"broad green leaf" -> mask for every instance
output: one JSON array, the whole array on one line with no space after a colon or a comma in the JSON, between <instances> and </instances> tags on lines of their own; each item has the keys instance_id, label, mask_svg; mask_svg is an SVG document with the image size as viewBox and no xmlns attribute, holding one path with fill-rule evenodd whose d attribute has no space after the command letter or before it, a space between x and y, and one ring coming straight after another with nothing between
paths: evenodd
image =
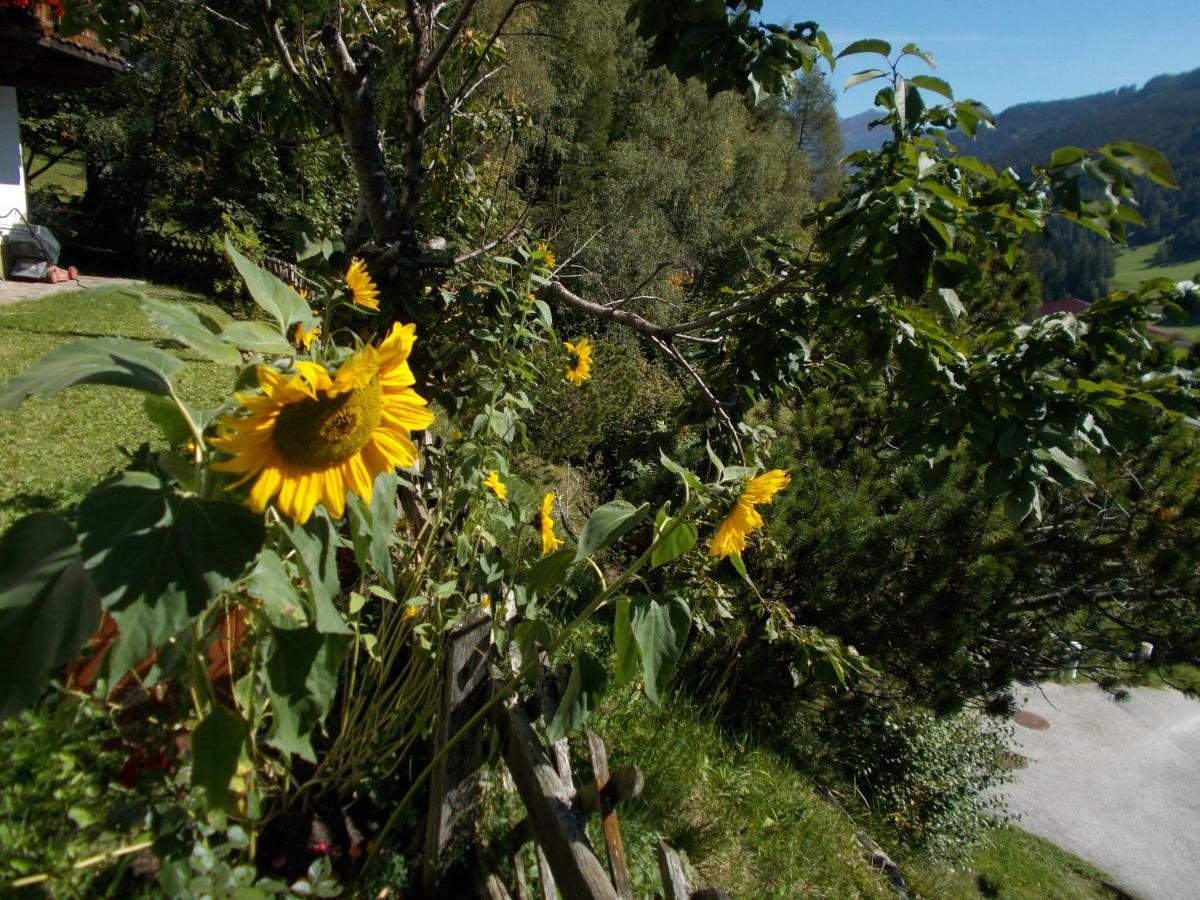
<instances>
[{"instance_id":1,"label":"broad green leaf","mask_svg":"<svg viewBox=\"0 0 1200 900\"><path fill-rule=\"evenodd\" d=\"M936 62L932 54L923 50L913 43L907 43L901 50L901 55L911 55L921 59L932 68L937 68ZM946 96L951 96L947 93Z\"/></svg>"},{"instance_id":2,"label":"broad green leaf","mask_svg":"<svg viewBox=\"0 0 1200 900\"><path fill-rule=\"evenodd\" d=\"M220 324L192 306L144 296L140 304L150 320L161 332L185 345L214 362L225 365L238 366L243 362L237 348L222 340Z\"/></svg>"},{"instance_id":3,"label":"broad green leaf","mask_svg":"<svg viewBox=\"0 0 1200 900\"><path fill-rule=\"evenodd\" d=\"M268 693L270 697L273 720L267 742L284 753L294 753L311 762L315 762L315 754L311 742L314 731L323 721L336 695L338 670L350 639L343 635L323 634L312 628L300 630L272 630L266 668Z\"/></svg>"},{"instance_id":4,"label":"broad green leaf","mask_svg":"<svg viewBox=\"0 0 1200 900\"><path fill-rule=\"evenodd\" d=\"M847 80L843 90L848 90L860 84L883 77L888 73L880 69L869 69L857 72L850 76Z\"/></svg>"},{"instance_id":5,"label":"broad green leaf","mask_svg":"<svg viewBox=\"0 0 1200 900\"><path fill-rule=\"evenodd\" d=\"M100 607L98 598L84 568L76 538L69 524L57 515L41 511L16 522L0 540L0 721L35 703L45 689L48 676L54 669L76 657L99 623Z\"/></svg>"},{"instance_id":6,"label":"broad green leaf","mask_svg":"<svg viewBox=\"0 0 1200 900\"><path fill-rule=\"evenodd\" d=\"M231 809L237 797L228 787L235 774L245 737L245 729L242 721L236 713L224 705L216 704L191 735L192 762L191 783L205 789L209 803L215 807L227 810Z\"/></svg>"},{"instance_id":7,"label":"broad green leaf","mask_svg":"<svg viewBox=\"0 0 1200 900\"><path fill-rule=\"evenodd\" d=\"M951 288L939 288L933 295L934 308L944 316L955 323L966 311L956 291Z\"/></svg>"},{"instance_id":8,"label":"broad green leaf","mask_svg":"<svg viewBox=\"0 0 1200 900\"><path fill-rule=\"evenodd\" d=\"M935 92L949 99L953 100L953 92L951 86L943 79L927 75L916 75L909 79L910 82L920 88Z\"/></svg>"},{"instance_id":9,"label":"broad green leaf","mask_svg":"<svg viewBox=\"0 0 1200 900\"><path fill-rule=\"evenodd\" d=\"M886 57L890 55L892 49L889 42L879 39L861 39L853 42L841 50L837 55L837 60L849 55L864 53L876 53Z\"/></svg>"},{"instance_id":10,"label":"broad green leaf","mask_svg":"<svg viewBox=\"0 0 1200 900\"><path fill-rule=\"evenodd\" d=\"M567 684L554 715L546 728L547 738L552 742L559 740L581 727L593 709L597 706L605 685L606 673L603 665L594 657L586 653L581 653L573 665Z\"/></svg>"},{"instance_id":11,"label":"broad green leaf","mask_svg":"<svg viewBox=\"0 0 1200 900\"><path fill-rule=\"evenodd\" d=\"M180 446L193 437L192 431L179 406L173 399L156 394L145 394L143 402L143 407L148 419L157 427L171 446Z\"/></svg>"},{"instance_id":12,"label":"broad green leaf","mask_svg":"<svg viewBox=\"0 0 1200 900\"><path fill-rule=\"evenodd\" d=\"M644 596L634 598L631 613L631 628L640 651L646 696L659 705L666 686L686 643L691 623L690 607L682 598L673 595L664 597Z\"/></svg>"},{"instance_id":13,"label":"broad green leaf","mask_svg":"<svg viewBox=\"0 0 1200 900\"><path fill-rule=\"evenodd\" d=\"M542 650L548 648L553 644L555 637L555 632L549 623L542 620L529 620L518 623L514 628L513 635L520 652L523 665L529 665L537 656L539 646Z\"/></svg>"},{"instance_id":14,"label":"broad green leaf","mask_svg":"<svg viewBox=\"0 0 1200 900\"><path fill-rule=\"evenodd\" d=\"M149 473L127 472L93 490L79 507L78 522L84 559L103 603L117 621L121 634L108 660L112 678L123 673L205 611L218 593L239 579L257 555L265 537L262 518L243 505L179 494Z\"/></svg>"},{"instance_id":15,"label":"broad green leaf","mask_svg":"<svg viewBox=\"0 0 1200 900\"><path fill-rule=\"evenodd\" d=\"M297 553L297 560L311 603L309 614L319 632L334 634L350 634L351 630L334 604L334 600L340 593L340 583L336 564L337 534L335 528L323 510L318 509L304 526L286 522L283 527Z\"/></svg>"},{"instance_id":16,"label":"broad green leaf","mask_svg":"<svg viewBox=\"0 0 1200 900\"><path fill-rule=\"evenodd\" d=\"M280 333L286 337L289 327L296 322L308 321L311 317L310 309L306 301L290 287L275 276L256 265L238 252L226 237L225 246L227 252L244 281L253 300L279 324Z\"/></svg>"},{"instance_id":17,"label":"broad green leaf","mask_svg":"<svg viewBox=\"0 0 1200 900\"><path fill-rule=\"evenodd\" d=\"M397 479L392 471L380 473L373 486L371 504L365 505L356 495L350 494L347 505L356 560L362 570L376 573L384 582L388 589L394 588L394 568L391 557L392 537L398 517L396 505Z\"/></svg>"},{"instance_id":18,"label":"broad green leaf","mask_svg":"<svg viewBox=\"0 0 1200 900\"><path fill-rule=\"evenodd\" d=\"M614 615L613 636L615 655L616 682L618 686L623 686L636 678L640 670L641 661L640 654L632 629L631 610L632 600L627 596L622 595L616 598Z\"/></svg>"},{"instance_id":19,"label":"broad green leaf","mask_svg":"<svg viewBox=\"0 0 1200 900\"><path fill-rule=\"evenodd\" d=\"M184 365L174 356L143 342L116 337L80 340L61 347L45 355L29 369L15 376L0 388L0 409L15 409L28 397L50 398L66 388L80 384L103 384L129 388L166 396L171 393L170 380Z\"/></svg>"},{"instance_id":20,"label":"broad green leaf","mask_svg":"<svg viewBox=\"0 0 1200 900\"><path fill-rule=\"evenodd\" d=\"M274 627L284 630L305 627L308 623L308 619L286 564L274 550L268 548L263 550L247 583L247 594L262 601L262 612Z\"/></svg>"},{"instance_id":21,"label":"broad green leaf","mask_svg":"<svg viewBox=\"0 0 1200 900\"><path fill-rule=\"evenodd\" d=\"M1059 167L1071 165L1086 156L1087 152L1081 148L1070 146L1065 146L1054 150L1050 158L1049 163L1050 167Z\"/></svg>"},{"instance_id":22,"label":"broad green leaf","mask_svg":"<svg viewBox=\"0 0 1200 900\"><path fill-rule=\"evenodd\" d=\"M562 549L537 559L529 568L524 580L525 586L531 595L545 596L563 583L574 561L574 550Z\"/></svg>"},{"instance_id":23,"label":"broad green leaf","mask_svg":"<svg viewBox=\"0 0 1200 900\"><path fill-rule=\"evenodd\" d=\"M675 518L665 519L663 530L674 527L671 533L655 546L651 555L651 568L655 568L671 562L691 550L698 540L698 531L694 524L687 522L677 522Z\"/></svg>"},{"instance_id":24,"label":"broad green leaf","mask_svg":"<svg viewBox=\"0 0 1200 900\"><path fill-rule=\"evenodd\" d=\"M1073 481L1089 484L1093 484L1086 466L1083 461L1068 454L1057 446L1046 449L1040 449L1034 452L1034 456L1040 459L1051 463L1066 473Z\"/></svg>"},{"instance_id":25,"label":"broad green leaf","mask_svg":"<svg viewBox=\"0 0 1200 900\"><path fill-rule=\"evenodd\" d=\"M645 519L650 509L649 502L636 507L627 502L618 500L608 503L596 509L589 518L581 531L574 559L578 562L608 546L630 531Z\"/></svg>"},{"instance_id":26,"label":"broad green leaf","mask_svg":"<svg viewBox=\"0 0 1200 900\"><path fill-rule=\"evenodd\" d=\"M1117 141L1100 148L1100 152L1132 174L1146 176L1159 185L1171 188L1179 188L1170 165L1165 156L1152 147L1127 141Z\"/></svg>"},{"instance_id":27,"label":"broad green leaf","mask_svg":"<svg viewBox=\"0 0 1200 900\"><path fill-rule=\"evenodd\" d=\"M297 351L277 330L262 321L233 322L225 328L223 334L224 339L237 348L259 353L283 356L294 355Z\"/></svg>"}]
</instances>

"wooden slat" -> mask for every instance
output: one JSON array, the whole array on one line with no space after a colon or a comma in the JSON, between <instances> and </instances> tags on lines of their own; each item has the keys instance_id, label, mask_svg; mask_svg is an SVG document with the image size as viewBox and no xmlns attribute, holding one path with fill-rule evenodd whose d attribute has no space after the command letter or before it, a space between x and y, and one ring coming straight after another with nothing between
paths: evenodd
<instances>
[{"instance_id":1,"label":"wooden slat","mask_svg":"<svg viewBox=\"0 0 1200 900\"><path fill-rule=\"evenodd\" d=\"M552 871L545 854L541 847L534 842L535 858L538 871L541 897L545 900L558 900L558 894Z\"/></svg>"},{"instance_id":2,"label":"wooden slat","mask_svg":"<svg viewBox=\"0 0 1200 900\"><path fill-rule=\"evenodd\" d=\"M498 716L504 756L527 812L536 842L542 850L557 887L569 900L618 900L617 895L589 842L583 817L574 806L574 789L570 783L564 783L551 758L534 731L528 716L518 704L507 703Z\"/></svg>"},{"instance_id":3,"label":"wooden slat","mask_svg":"<svg viewBox=\"0 0 1200 900\"><path fill-rule=\"evenodd\" d=\"M619 897L623 900L632 900L633 894L618 820L608 788L610 779L605 747L602 740L589 729L586 733L595 779L595 789L613 884Z\"/></svg>"},{"instance_id":4,"label":"wooden slat","mask_svg":"<svg viewBox=\"0 0 1200 900\"><path fill-rule=\"evenodd\" d=\"M529 900L529 894L527 880L525 870L525 865L523 847L517 847L512 856L512 862L514 870L516 893L516 900Z\"/></svg>"},{"instance_id":5,"label":"wooden slat","mask_svg":"<svg viewBox=\"0 0 1200 900\"><path fill-rule=\"evenodd\" d=\"M678 855L664 840L657 840L657 853L658 863L665 893L665 900L688 900L689 893L681 859Z\"/></svg>"},{"instance_id":6,"label":"wooden slat","mask_svg":"<svg viewBox=\"0 0 1200 900\"><path fill-rule=\"evenodd\" d=\"M424 896L431 896L441 875L447 851L458 837L473 831L475 805L478 798L478 781L484 753L483 730L479 729L458 743L437 766L431 778L423 858L422 889ZM445 635L446 642L441 707L433 748L438 751L486 701L489 687L491 636L491 615L477 609Z\"/></svg>"}]
</instances>

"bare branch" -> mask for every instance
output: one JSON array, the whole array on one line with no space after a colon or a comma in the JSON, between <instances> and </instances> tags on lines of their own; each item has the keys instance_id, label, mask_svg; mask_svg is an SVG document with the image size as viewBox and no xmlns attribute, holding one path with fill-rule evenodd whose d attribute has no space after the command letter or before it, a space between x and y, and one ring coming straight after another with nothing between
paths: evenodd
<instances>
[{"instance_id":1,"label":"bare branch","mask_svg":"<svg viewBox=\"0 0 1200 900\"><path fill-rule=\"evenodd\" d=\"M271 0L256 0L261 21L273 50L298 95L317 115L330 122L336 122L336 116L332 104L323 99L316 90L305 81L294 61L282 32L277 21L273 18Z\"/></svg>"},{"instance_id":2,"label":"bare branch","mask_svg":"<svg viewBox=\"0 0 1200 900\"><path fill-rule=\"evenodd\" d=\"M746 465L746 456L736 426L723 406L709 387L703 377L671 343L668 339L653 337L650 339L671 358L682 367L697 385L719 421L731 435L741 463Z\"/></svg>"},{"instance_id":3,"label":"bare branch","mask_svg":"<svg viewBox=\"0 0 1200 900\"><path fill-rule=\"evenodd\" d=\"M467 19L477 4L479 0L464 0L457 14L448 27L447 31L442 40L420 67L414 74L417 83L422 84L428 82L464 26Z\"/></svg>"}]
</instances>

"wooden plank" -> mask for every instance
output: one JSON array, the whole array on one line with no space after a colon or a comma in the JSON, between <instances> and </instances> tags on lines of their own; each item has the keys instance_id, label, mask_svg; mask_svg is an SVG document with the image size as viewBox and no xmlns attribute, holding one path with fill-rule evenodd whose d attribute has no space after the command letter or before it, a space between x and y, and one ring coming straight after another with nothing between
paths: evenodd
<instances>
[{"instance_id":1,"label":"wooden plank","mask_svg":"<svg viewBox=\"0 0 1200 900\"><path fill-rule=\"evenodd\" d=\"M592 763L599 810L609 863L609 869L616 892L622 900L633 900L633 893L617 815L608 789L610 778L605 747L602 740L589 729L586 733Z\"/></svg>"},{"instance_id":2,"label":"wooden plank","mask_svg":"<svg viewBox=\"0 0 1200 900\"><path fill-rule=\"evenodd\" d=\"M680 856L661 838L657 842L657 853L658 863L665 893L665 900L689 900L689 892Z\"/></svg>"},{"instance_id":3,"label":"wooden plank","mask_svg":"<svg viewBox=\"0 0 1200 900\"><path fill-rule=\"evenodd\" d=\"M569 900L618 900L617 895L589 842L583 817L575 807L573 785L564 782L549 754L540 741L525 711L516 703L506 703L499 712L498 718L505 761L511 771L537 843L542 850L557 887Z\"/></svg>"},{"instance_id":4,"label":"wooden plank","mask_svg":"<svg viewBox=\"0 0 1200 900\"><path fill-rule=\"evenodd\" d=\"M431 777L423 857L422 890L424 897L433 895L450 851L472 833L478 796L479 775L484 753L483 730L479 729L458 743L439 764ZM490 688L491 614L477 608L446 634L441 705L434 741L436 753L486 701Z\"/></svg>"},{"instance_id":5,"label":"wooden plank","mask_svg":"<svg viewBox=\"0 0 1200 900\"><path fill-rule=\"evenodd\" d=\"M541 847L534 842L535 856L539 877L540 890L543 900L558 900L558 894L551 869L545 854Z\"/></svg>"},{"instance_id":6,"label":"wooden plank","mask_svg":"<svg viewBox=\"0 0 1200 900\"><path fill-rule=\"evenodd\" d=\"M512 856L512 862L514 870L516 893L516 900L529 900L529 894L527 880L525 870L525 862L524 858L523 847L517 847Z\"/></svg>"}]
</instances>

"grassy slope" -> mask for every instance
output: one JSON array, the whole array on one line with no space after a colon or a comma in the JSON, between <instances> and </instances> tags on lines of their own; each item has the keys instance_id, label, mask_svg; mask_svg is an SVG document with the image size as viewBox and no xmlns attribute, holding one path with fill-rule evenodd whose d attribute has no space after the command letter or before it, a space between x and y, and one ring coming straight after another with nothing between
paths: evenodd
<instances>
[{"instance_id":1,"label":"grassy slope","mask_svg":"<svg viewBox=\"0 0 1200 900\"><path fill-rule=\"evenodd\" d=\"M611 766L638 763L646 778L643 797L619 813L637 896L650 896L655 884L654 840L661 835L686 853L699 883L721 887L736 897L886 898L896 895L880 874L870 868L854 836L857 826L843 810L819 797L806 777L775 754L720 733L701 711L679 700L663 711L640 699L603 712L591 726L606 738ZM905 856L888 847L900 863L914 897L966 900L983 897L1083 900L1113 896L1100 886L1101 871L1018 828L998 827L969 858L956 865L919 856Z\"/></svg>"},{"instance_id":2,"label":"grassy slope","mask_svg":"<svg viewBox=\"0 0 1200 900\"><path fill-rule=\"evenodd\" d=\"M46 170L35 177L29 185L30 190L51 188L57 195L65 197L81 197L85 194L87 185L85 166L81 161L72 159L58 160ZM35 154L30 169L36 171L46 162L45 158Z\"/></svg>"},{"instance_id":3,"label":"grassy slope","mask_svg":"<svg viewBox=\"0 0 1200 900\"><path fill-rule=\"evenodd\" d=\"M16 411L0 411L0 534L24 514L41 509L67 511L102 477L124 465L120 445L133 452L144 441L161 444L162 439L143 414L140 393L111 387L82 386L70 389L51 400L30 400ZM112 287L86 292L73 291L0 307L0 382L31 366L44 354L78 337L116 335L163 344L131 294ZM176 379L182 398L198 406L215 406L231 384L230 371L180 352L190 363ZM160 296L179 296L171 290L154 288L148 291ZM226 318L217 308L205 307L215 317Z\"/></svg>"},{"instance_id":4,"label":"grassy slope","mask_svg":"<svg viewBox=\"0 0 1200 900\"><path fill-rule=\"evenodd\" d=\"M1163 266L1153 264L1153 257L1160 247L1161 241L1140 247L1125 249L1117 255L1114 275L1109 280L1110 290L1135 290L1142 281L1157 277L1166 277L1176 282L1193 278L1200 270L1200 258L1183 263Z\"/></svg>"}]
</instances>

